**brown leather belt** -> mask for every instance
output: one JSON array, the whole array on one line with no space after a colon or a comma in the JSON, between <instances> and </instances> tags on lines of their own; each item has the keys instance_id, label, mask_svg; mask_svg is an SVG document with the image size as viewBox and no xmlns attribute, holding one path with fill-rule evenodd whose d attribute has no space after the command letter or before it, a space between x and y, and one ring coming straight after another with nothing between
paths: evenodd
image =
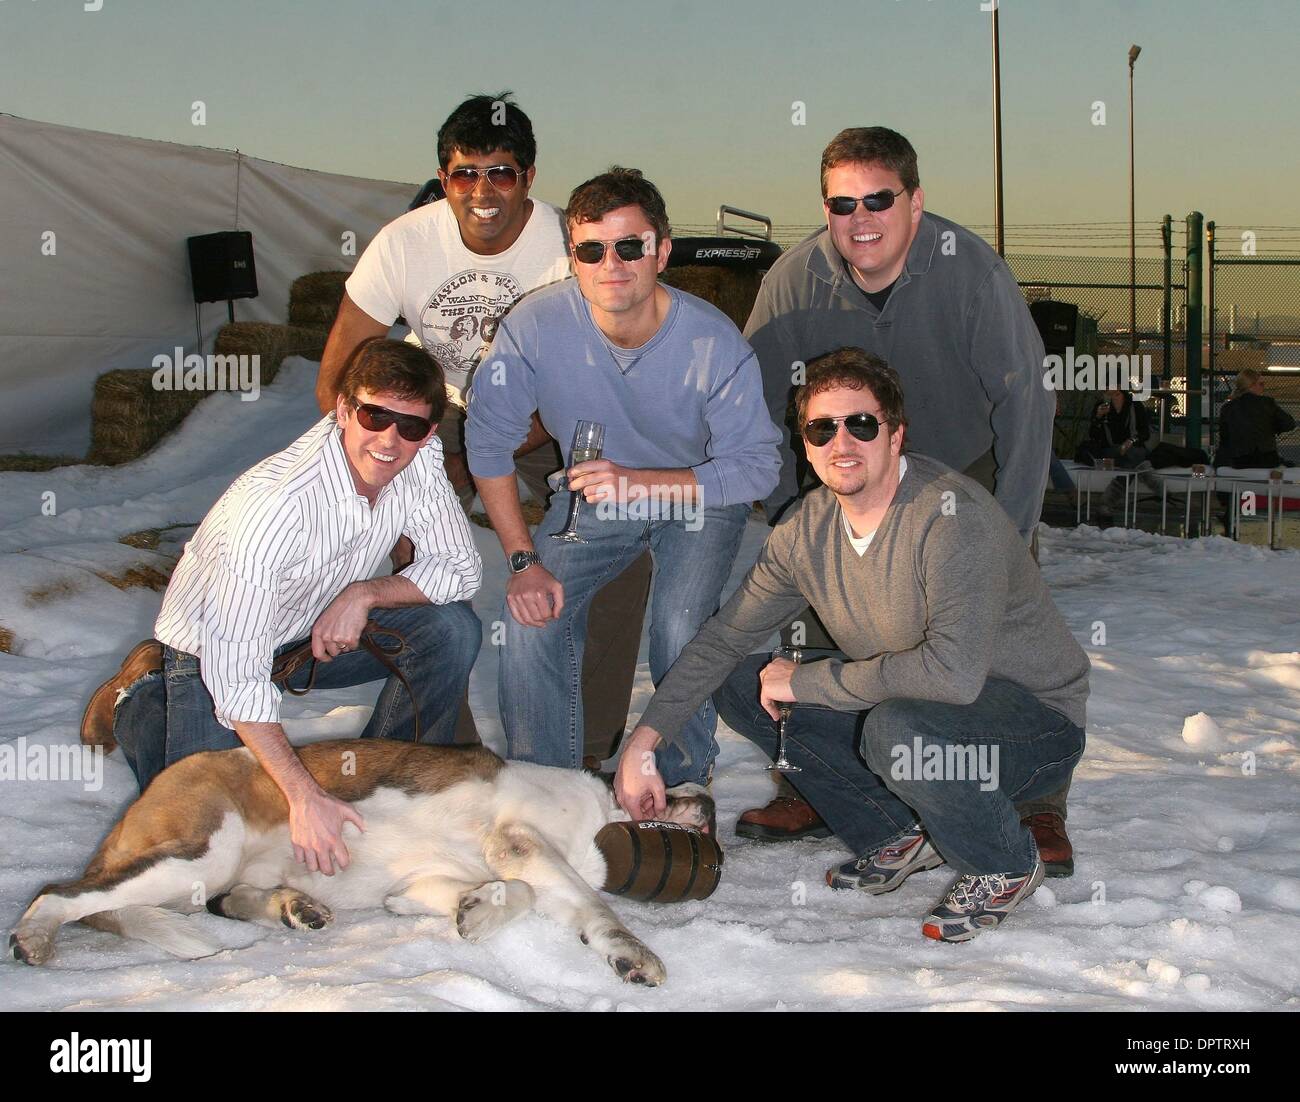
<instances>
[{"instance_id":1,"label":"brown leather belt","mask_svg":"<svg viewBox=\"0 0 1300 1102\"><path fill-rule=\"evenodd\" d=\"M400 632L380 625L373 620L368 620L361 633L360 644L398 679L407 692L412 704L414 742L419 743L421 734L418 704L407 678L393 660L407 650L407 642ZM316 659L312 651L312 641L308 640L274 658L271 679L272 683L278 684L291 695L302 696L313 689L316 673ZM295 689L286 684L291 677L309 663L310 669L306 685L301 689ZM386 636L396 640L396 646L385 646L376 636Z\"/></svg>"}]
</instances>

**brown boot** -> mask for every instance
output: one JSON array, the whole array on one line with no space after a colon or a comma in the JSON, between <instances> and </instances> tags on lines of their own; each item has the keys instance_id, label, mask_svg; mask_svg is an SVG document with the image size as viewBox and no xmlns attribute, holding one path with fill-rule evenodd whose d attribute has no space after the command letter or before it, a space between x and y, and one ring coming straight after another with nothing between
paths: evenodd
<instances>
[{"instance_id":1,"label":"brown boot","mask_svg":"<svg viewBox=\"0 0 1300 1102\"><path fill-rule=\"evenodd\" d=\"M736 832L738 836L764 842L776 842L794 840L807 837L824 838L830 837L832 832L810 804L800 798L777 796L766 807L745 811L737 821Z\"/></svg>"},{"instance_id":2,"label":"brown boot","mask_svg":"<svg viewBox=\"0 0 1300 1102\"><path fill-rule=\"evenodd\" d=\"M1070 877L1074 870L1072 844L1066 832L1064 820L1056 812L1042 812L1024 817L1021 824L1030 828L1045 867L1045 876L1050 877Z\"/></svg>"},{"instance_id":3,"label":"brown boot","mask_svg":"<svg viewBox=\"0 0 1300 1102\"><path fill-rule=\"evenodd\" d=\"M152 639L140 643L130 652L115 675L100 686L91 697L82 719L80 737L83 745L103 747L105 753L111 753L117 746L113 733L113 714L120 692L150 672L162 671L162 643Z\"/></svg>"}]
</instances>

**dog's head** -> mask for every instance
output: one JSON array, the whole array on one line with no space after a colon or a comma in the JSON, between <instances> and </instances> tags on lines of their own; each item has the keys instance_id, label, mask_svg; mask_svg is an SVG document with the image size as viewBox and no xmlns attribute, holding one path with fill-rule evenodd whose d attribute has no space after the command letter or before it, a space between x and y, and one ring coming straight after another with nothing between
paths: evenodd
<instances>
[{"instance_id":1,"label":"dog's head","mask_svg":"<svg viewBox=\"0 0 1300 1102\"><path fill-rule=\"evenodd\" d=\"M716 834L716 804L705 786L689 782L666 789L667 808L661 820ZM608 811L608 822L626 821L631 818L620 806L614 796L613 785L613 774L606 774L600 771L597 765L584 763L587 772L607 785Z\"/></svg>"},{"instance_id":2,"label":"dog's head","mask_svg":"<svg viewBox=\"0 0 1300 1102\"><path fill-rule=\"evenodd\" d=\"M664 821L695 828L712 834L716 833L716 806L713 798L704 786L694 783L685 783L666 790L667 805Z\"/></svg>"}]
</instances>

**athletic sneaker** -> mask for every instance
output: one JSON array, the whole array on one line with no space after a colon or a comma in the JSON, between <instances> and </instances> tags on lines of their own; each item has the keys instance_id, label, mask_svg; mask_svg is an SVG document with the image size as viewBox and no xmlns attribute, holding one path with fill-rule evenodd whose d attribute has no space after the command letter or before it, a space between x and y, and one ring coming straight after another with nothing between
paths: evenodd
<instances>
[{"instance_id":1,"label":"athletic sneaker","mask_svg":"<svg viewBox=\"0 0 1300 1102\"><path fill-rule=\"evenodd\" d=\"M835 890L855 889L871 895L883 894L895 890L914 872L934 868L945 863L944 859L933 846L919 824L914 824L889 840L880 847L827 873L827 884Z\"/></svg>"},{"instance_id":2,"label":"athletic sneaker","mask_svg":"<svg viewBox=\"0 0 1300 1102\"><path fill-rule=\"evenodd\" d=\"M1034 892L1044 878L1044 864L1035 852L1035 864L1031 873L1017 876L1001 874L963 875L953 885L946 897L934 909L924 922L922 930L925 936L939 941L956 942L969 940L985 930L997 927L1011 911Z\"/></svg>"}]
</instances>

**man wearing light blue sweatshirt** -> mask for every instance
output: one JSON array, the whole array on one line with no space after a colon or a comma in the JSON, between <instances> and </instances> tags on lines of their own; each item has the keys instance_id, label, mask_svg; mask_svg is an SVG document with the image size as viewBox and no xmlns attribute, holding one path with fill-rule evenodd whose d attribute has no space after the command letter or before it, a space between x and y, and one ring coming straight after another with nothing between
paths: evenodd
<instances>
[{"instance_id":1,"label":"man wearing light blue sweatshirt","mask_svg":"<svg viewBox=\"0 0 1300 1102\"><path fill-rule=\"evenodd\" d=\"M716 611L752 502L765 498L778 484L780 436L767 411L757 359L734 325L715 307L658 281L672 248L663 196L638 171L615 168L575 188L566 211L576 278L527 296L505 317L475 379L468 406L466 441L471 471L511 569L498 694L510 757L550 765L578 767L584 738L580 676L588 606L595 590L649 547L655 560L650 635L650 673L657 684L698 629ZM526 436L533 409L549 433L567 447L579 419L604 425L603 457L570 466L569 487L584 499L576 524L581 543L553 539L568 519L569 494L556 495L533 540L520 509L512 455ZM716 751L714 706L708 701L693 714L675 745L659 750L657 768L667 785L706 782Z\"/></svg>"}]
</instances>

